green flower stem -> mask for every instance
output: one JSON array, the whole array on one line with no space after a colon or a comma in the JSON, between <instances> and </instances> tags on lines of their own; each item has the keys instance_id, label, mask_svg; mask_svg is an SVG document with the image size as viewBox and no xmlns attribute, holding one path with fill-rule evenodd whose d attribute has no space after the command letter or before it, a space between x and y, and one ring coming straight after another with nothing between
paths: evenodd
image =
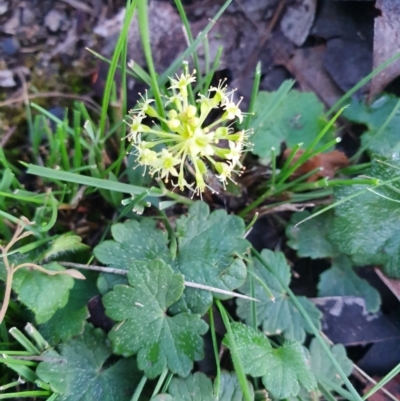
<instances>
[{"instance_id":1,"label":"green flower stem","mask_svg":"<svg viewBox=\"0 0 400 401\"><path fill-rule=\"evenodd\" d=\"M399 364L393 369L383 378L371 389L368 392L368 393L363 396L363 400L365 400L372 396L375 392L379 390L396 376L400 373L400 364Z\"/></svg>"},{"instance_id":2,"label":"green flower stem","mask_svg":"<svg viewBox=\"0 0 400 401\"><path fill-rule=\"evenodd\" d=\"M372 179L344 179L330 180L325 178L312 183L307 183L301 184L295 187L295 192L299 192L304 191L316 189L323 187L345 186L358 185L368 185L377 186L380 180L371 178Z\"/></svg>"},{"instance_id":3,"label":"green flower stem","mask_svg":"<svg viewBox=\"0 0 400 401\"><path fill-rule=\"evenodd\" d=\"M319 210L295 225L295 227L321 214L335 207L361 195L367 191L370 190L370 186L366 188L361 190L354 193L353 194L333 203L326 207L320 210ZM378 188L382 186L386 186L394 182L400 181L400 176L398 176L394 178L383 182L379 180L379 184L375 185L375 188Z\"/></svg>"},{"instance_id":4,"label":"green flower stem","mask_svg":"<svg viewBox=\"0 0 400 401\"><path fill-rule=\"evenodd\" d=\"M164 108L161 97L160 91L157 80L157 76L154 65L152 54L149 30L148 17L148 0L140 0L137 7L138 11L139 29L142 42L143 49L150 75L151 81L151 85L155 100L158 114L164 118L165 116ZM163 128L167 130L167 127L163 127Z\"/></svg>"},{"instance_id":5,"label":"green flower stem","mask_svg":"<svg viewBox=\"0 0 400 401\"><path fill-rule=\"evenodd\" d=\"M170 65L167 70L163 72L159 79L160 85L164 85L168 80L168 76L169 78L181 65L183 60L191 55L200 44L213 27L217 21L221 16L233 0L226 0L222 7L220 8L218 12L197 37L191 45Z\"/></svg>"},{"instance_id":6,"label":"green flower stem","mask_svg":"<svg viewBox=\"0 0 400 401\"><path fill-rule=\"evenodd\" d=\"M367 162L369 163L364 163L350 166L343 168L337 171L341 174L346 175L358 174L367 170L371 167L371 162Z\"/></svg>"},{"instance_id":7,"label":"green flower stem","mask_svg":"<svg viewBox=\"0 0 400 401\"><path fill-rule=\"evenodd\" d=\"M266 199L270 197L279 195L286 191L289 191L293 187L299 186L299 183L305 180L310 176L320 171L319 167L318 169L315 169L308 173L286 184L281 185L277 188L271 187L254 201L240 212L238 215L243 218L250 212L262 203ZM288 200L282 203L288 203ZM279 204L282 204L280 201Z\"/></svg>"},{"instance_id":8,"label":"green flower stem","mask_svg":"<svg viewBox=\"0 0 400 401\"><path fill-rule=\"evenodd\" d=\"M275 296L274 296L269 288L262 279L255 274L251 269L248 269L248 272L252 278L256 280L264 289L267 295L272 302L275 302ZM251 295L252 298L255 298L255 295ZM254 302L252 304L256 305L254 303Z\"/></svg>"},{"instance_id":9,"label":"green flower stem","mask_svg":"<svg viewBox=\"0 0 400 401\"><path fill-rule=\"evenodd\" d=\"M34 399L32 398L37 397L50 396L52 393L49 391L35 390L31 391L27 391L11 393L4 394L0 394L0 399L12 399L29 398Z\"/></svg>"},{"instance_id":10,"label":"green flower stem","mask_svg":"<svg viewBox=\"0 0 400 401\"><path fill-rule=\"evenodd\" d=\"M255 302L251 302L251 317L252 327L257 330L258 325L257 310ZM255 286L254 279L253 275L250 274L249 280L250 288L250 296L255 299ZM252 258L250 263L249 261L249 265L250 269L247 270L250 271L253 267L253 265ZM250 265L251 262L251 267Z\"/></svg>"},{"instance_id":11,"label":"green flower stem","mask_svg":"<svg viewBox=\"0 0 400 401\"><path fill-rule=\"evenodd\" d=\"M241 217L245 217L250 212L261 204L265 200L270 197L279 195L285 192L290 191L297 192L322 188L325 187L330 187L342 185L356 185L354 184L371 185L376 186L380 184L379 180L373 178L369 179L340 179L332 180L324 179L314 182L301 184L301 182L322 170L318 168L286 184L280 182L276 184L276 187L271 187L238 214ZM295 170L291 169L292 174ZM308 199L312 199L312 195L311 197Z\"/></svg>"},{"instance_id":12,"label":"green flower stem","mask_svg":"<svg viewBox=\"0 0 400 401\"><path fill-rule=\"evenodd\" d=\"M360 81L342 96L326 113L325 116L328 116L348 101L355 92L362 87L374 77L382 71L388 66L395 61L400 58L400 53L397 53L392 57L373 71Z\"/></svg>"},{"instance_id":13,"label":"green flower stem","mask_svg":"<svg viewBox=\"0 0 400 401\"><path fill-rule=\"evenodd\" d=\"M171 372L169 372L168 376L164 383L163 387L161 391L161 393L163 393L167 392L168 389L171 381L173 377L173 373Z\"/></svg>"},{"instance_id":14,"label":"green flower stem","mask_svg":"<svg viewBox=\"0 0 400 401\"><path fill-rule=\"evenodd\" d=\"M155 388L152 395L152 398L156 396L159 393L162 386L169 371L167 367L165 367L158 380Z\"/></svg>"},{"instance_id":15,"label":"green flower stem","mask_svg":"<svg viewBox=\"0 0 400 401\"><path fill-rule=\"evenodd\" d=\"M315 326L305 310L292 291L279 275L275 275L274 270L270 268L259 252L252 247L252 252L258 261L259 260L262 265L271 272L278 281L289 296L296 307L309 326L312 332L320 343L322 347L326 353L330 361L335 368L340 377L347 387L352 396L355 401L363 401L362 397L358 393L344 372L332 353L329 347Z\"/></svg>"},{"instance_id":16,"label":"green flower stem","mask_svg":"<svg viewBox=\"0 0 400 401\"><path fill-rule=\"evenodd\" d=\"M131 401L139 401L141 394L145 385L147 381L147 378L144 374L136 388L134 393L131 399Z\"/></svg>"},{"instance_id":17,"label":"green flower stem","mask_svg":"<svg viewBox=\"0 0 400 401\"><path fill-rule=\"evenodd\" d=\"M62 181L77 183L83 185L91 186L97 188L107 189L107 190L140 195L145 191L149 191L149 196L155 196L157 197L166 196L180 203L188 205L193 205L194 201L186 197L165 189L157 188L148 188L115 182L108 180L91 177L63 171L59 171L45 167L22 163L28 168L28 173L51 179L58 179ZM58 203L54 202L56 212Z\"/></svg>"},{"instance_id":18,"label":"green flower stem","mask_svg":"<svg viewBox=\"0 0 400 401\"><path fill-rule=\"evenodd\" d=\"M271 150L271 187L275 187L276 171L276 155L275 151L276 151L275 147L272 147Z\"/></svg>"},{"instance_id":19,"label":"green flower stem","mask_svg":"<svg viewBox=\"0 0 400 401\"><path fill-rule=\"evenodd\" d=\"M321 131L316 137L311 144L307 149L307 151L309 154L320 141L334 124L339 117L342 113L344 109L345 108L341 108L328 122Z\"/></svg>"},{"instance_id":20,"label":"green flower stem","mask_svg":"<svg viewBox=\"0 0 400 401\"><path fill-rule=\"evenodd\" d=\"M325 377L321 377L317 376L317 380L322 384L329 388L337 393L346 400L355 400L352 394L346 390L340 385Z\"/></svg>"},{"instance_id":21,"label":"green flower stem","mask_svg":"<svg viewBox=\"0 0 400 401\"><path fill-rule=\"evenodd\" d=\"M256 66L253 83L251 97L250 96L250 101L247 113L248 113L244 123L244 127L246 130L250 128L250 124L253 117L255 103L259 90L260 83L261 77L261 62L259 61Z\"/></svg>"},{"instance_id":22,"label":"green flower stem","mask_svg":"<svg viewBox=\"0 0 400 401\"><path fill-rule=\"evenodd\" d=\"M0 357L0 363L4 363L8 365L16 365L31 366L35 367L37 366L37 362L25 360L16 359L11 357L3 358Z\"/></svg>"},{"instance_id":23,"label":"green flower stem","mask_svg":"<svg viewBox=\"0 0 400 401\"><path fill-rule=\"evenodd\" d=\"M291 164L292 161L297 151L302 145L298 144L292 151L285 163L279 176L279 180L277 186L281 184L293 174L297 169L299 167L314 156L323 152L333 146L337 144L337 142L341 138L335 138L335 140L329 142L316 150L312 151L315 147L322 139L336 121L340 115L343 111L342 107L334 116L324 127L321 131L298 159L295 163Z\"/></svg>"},{"instance_id":24,"label":"green flower stem","mask_svg":"<svg viewBox=\"0 0 400 401\"><path fill-rule=\"evenodd\" d=\"M215 360L217 373L216 376L214 383L214 392L216 397L219 397L220 383L221 371L219 355L216 334L215 325L213 311L213 307L210 307L209 312L210 331L211 333L213 348Z\"/></svg>"},{"instance_id":25,"label":"green flower stem","mask_svg":"<svg viewBox=\"0 0 400 401\"><path fill-rule=\"evenodd\" d=\"M298 160L287 168L282 170L278 177L279 179L277 183L277 186L281 185L301 166L307 161L313 157L324 152L337 144L340 138L336 138L312 152L311 149L307 149L299 158Z\"/></svg>"},{"instance_id":26,"label":"green flower stem","mask_svg":"<svg viewBox=\"0 0 400 401\"><path fill-rule=\"evenodd\" d=\"M281 169L280 173L279 174L280 176L293 166L291 166L291 164L293 160L294 157L303 144L304 143L297 143L292 149L284 164Z\"/></svg>"},{"instance_id":27,"label":"green flower stem","mask_svg":"<svg viewBox=\"0 0 400 401\"><path fill-rule=\"evenodd\" d=\"M236 374L244 396L245 401L252 401L252 399L247 380L246 375L244 371L242 363L238 354L236 344L233 335L232 329L229 320L228 316L221 302L217 298L215 301L218 308L221 314L225 327L227 331L227 337L232 360Z\"/></svg>"},{"instance_id":28,"label":"green flower stem","mask_svg":"<svg viewBox=\"0 0 400 401\"><path fill-rule=\"evenodd\" d=\"M337 401L336 398L335 398L327 387L321 383L318 383L318 387L323 396L328 400L326 401Z\"/></svg>"},{"instance_id":29,"label":"green flower stem","mask_svg":"<svg viewBox=\"0 0 400 401\"><path fill-rule=\"evenodd\" d=\"M181 0L174 0L175 4L177 8L181 19L187 34L189 45L192 45L194 41L189 22L182 4ZM196 50L196 48L192 55L195 69L196 69L196 75L198 82L200 78L200 66Z\"/></svg>"},{"instance_id":30,"label":"green flower stem","mask_svg":"<svg viewBox=\"0 0 400 401\"><path fill-rule=\"evenodd\" d=\"M14 327L9 330L9 331L12 336L28 351L32 353L34 355L40 355L41 351L23 334L20 330L15 327Z\"/></svg>"},{"instance_id":31,"label":"green flower stem","mask_svg":"<svg viewBox=\"0 0 400 401\"><path fill-rule=\"evenodd\" d=\"M19 386L20 385L24 383L20 380L16 380L16 381L11 382L7 384L1 385L0 387L0 391L3 391L10 388Z\"/></svg>"},{"instance_id":32,"label":"green flower stem","mask_svg":"<svg viewBox=\"0 0 400 401\"><path fill-rule=\"evenodd\" d=\"M177 141L182 141L183 139L181 135L170 133L162 131L155 130L153 129L148 130L150 131L146 131L146 133L152 133L160 137L168 138L173 139ZM154 143L156 142L152 142L150 143Z\"/></svg>"},{"instance_id":33,"label":"green flower stem","mask_svg":"<svg viewBox=\"0 0 400 401\"><path fill-rule=\"evenodd\" d=\"M367 141L360 146L360 147L356 153L352 156L351 161L354 162L358 161L363 152L369 147L371 143L381 137L382 134L385 130L387 126L397 114L398 111L400 107L400 98L393 109L379 129L373 136L369 137Z\"/></svg>"},{"instance_id":34,"label":"green flower stem","mask_svg":"<svg viewBox=\"0 0 400 401\"><path fill-rule=\"evenodd\" d=\"M220 59L222 55L223 49L222 45L217 49L217 53L215 57L213 65L210 72L209 72L204 80L204 83L202 89L202 93L205 97L206 96L211 85L211 82L214 75L220 64ZM205 39L207 38L206 36Z\"/></svg>"},{"instance_id":35,"label":"green flower stem","mask_svg":"<svg viewBox=\"0 0 400 401\"><path fill-rule=\"evenodd\" d=\"M176 259L178 245L177 244L177 240L174 229L173 228L170 223L168 218L165 213L161 210L159 210L159 214L160 214L162 218L169 237L169 246L171 259L174 260Z\"/></svg>"},{"instance_id":36,"label":"green flower stem","mask_svg":"<svg viewBox=\"0 0 400 401\"><path fill-rule=\"evenodd\" d=\"M144 82L150 84L150 77L146 75L140 76L133 71L129 70L126 70L126 74L135 78L138 78ZM110 65L111 65L111 61L107 58L89 48L84 49L86 50L100 60ZM122 70L122 68L121 64L117 64L117 69ZM136 65L135 63L135 67L138 67L137 63Z\"/></svg>"},{"instance_id":37,"label":"green flower stem","mask_svg":"<svg viewBox=\"0 0 400 401\"><path fill-rule=\"evenodd\" d=\"M138 0L133 0L131 4L127 7L124 22L121 33L119 36L113 56L111 62L109 71L107 77L103 98L100 121L99 132L102 137L105 133L105 129L107 117L107 112L110 101L111 93L114 81L114 77L116 70L118 66L118 62L120 55L123 50L124 44L129 31L130 23L133 17L135 9L136 9ZM143 2L140 0L139 4Z\"/></svg>"},{"instance_id":38,"label":"green flower stem","mask_svg":"<svg viewBox=\"0 0 400 401\"><path fill-rule=\"evenodd\" d=\"M48 343L34 326L30 323L28 323L24 328L27 333L35 342L40 351L43 352L50 347Z\"/></svg>"}]
</instances>

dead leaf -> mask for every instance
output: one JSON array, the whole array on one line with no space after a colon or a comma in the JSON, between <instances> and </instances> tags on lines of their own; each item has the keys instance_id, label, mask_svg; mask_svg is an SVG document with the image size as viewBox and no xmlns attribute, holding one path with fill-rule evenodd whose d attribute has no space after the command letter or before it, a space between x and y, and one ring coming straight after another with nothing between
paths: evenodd
<instances>
[{"instance_id":1,"label":"dead leaf","mask_svg":"<svg viewBox=\"0 0 400 401\"><path fill-rule=\"evenodd\" d=\"M400 280L398 279L392 279L387 277L379 268L375 268L376 273L379 277L386 285L392 292L397 298L400 302Z\"/></svg>"},{"instance_id":2,"label":"dead leaf","mask_svg":"<svg viewBox=\"0 0 400 401\"><path fill-rule=\"evenodd\" d=\"M323 314L322 322L323 332L329 339L335 343L340 343L346 346L364 345L372 343L380 343L387 341L396 340L398 344L400 340L400 331L396 324L388 317L380 311L376 313L369 313L366 308L365 299L360 297L352 296L330 296L311 299L317 307Z\"/></svg>"},{"instance_id":3,"label":"dead leaf","mask_svg":"<svg viewBox=\"0 0 400 401\"><path fill-rule=\"evenodd\" d=\"M325 105L329 108L342 96L342 92L326 71L323 64L326 51L326 45L322 44L314 47L309 47L297 49L290 43L288 39L281 34L276 34L273 39L272 52L275 63L283 66L293 75L303 91L313 91Z\"/></svg>"},{"instance_id":4,"label":"dead leaf","mask_svg":"<svg viewBox=\"0 0 400 401\"><path fill-rule=\"evenodd\" d=\"M310 33L316 40L323 40L326 44L326 51L324 55L323 65L325 69L339 88L345 92L349 90L363 78L371 72L372 66L372 59L374 18L376 14L376 10L372 1L320 1L318 4L318 12L314 24ZM357 95L363 95L369 93L369 86L367 84L357 92Z\"/></svg>"},{"instance_id":5,"label":"dead leaf","mask_svg":"<svg viewBox=\"0 0 400 401\"><path fill-rule=\"evenodd\" d=\"M400 399L400 375L397 375L382 388L390 393L396 399ZM384 393L381 388L381 390L376 392L367 399L370 401L386 401L389 399L387 394ZM369 383L363 391L363 394L367 394L374 386L374 383ZM383 378L379 377L373 377L374 381L378 382Z\"/></svg>"},{"instance_id":6,"label":"dead leaf","mask_svg":"<svg viewBox=\"0 0 400 401\"><path fill-rule=\"evenodd\" d=\"M373 68L375 69L399 52L400 46L400 4L398 0L377 0L375 6L381 11L381 15L375 18L373 52ZM370 99L374 98L378 93L382 92L387 85L400 75L400 60L396 60L373 78L371 82Z\"/></svg>"},{"instance_id":7,"label":"dead leaf","mask_svg":"<svg viewBox=\"0 0 400 401\"><path fill-rule=\"evenodd\" d=\"M282 31L286 37L298 46L303 45L308 36L310 30L313 23L316 9L316 0L301 0L287 6L285 14L282 19L280 25Z\"/></svg>"},{"instance_id":8,"label":"dead leaf","mask_svg":"<svg viewBox=\"0 0 400 401\"><path fill-rule=\"evenodd\" d=\"M333 178L337 169L343 168L349 165L349 161L347 157L344 153L337 150L319 154L311 158L304 163L292 174L291 178L294 179L306 174L320 167L321 170L310 176L305 182L314 182L324 177ZM304 154L304 150L299 149L293 158L291 165L292 165ZM286 149L283 154L286 160L292 151L291 149Z\"/></svg>"}]
</instances>

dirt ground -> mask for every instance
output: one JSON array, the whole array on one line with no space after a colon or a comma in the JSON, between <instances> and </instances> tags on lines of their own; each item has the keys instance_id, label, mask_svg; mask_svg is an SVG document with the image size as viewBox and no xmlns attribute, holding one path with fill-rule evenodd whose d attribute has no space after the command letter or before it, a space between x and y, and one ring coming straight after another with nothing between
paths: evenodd
<instances>
[{"instance_id":1,"label":"dirt ground","mask_svg":"<svg viewBox=\"0 0 400 401\"><path fill-rule=\"evenodd\" d=\"M249 95L255 67L259 60L262 64L262 78L261 89L274 90L286 79L291 77L295 79L300 90L313 90L327 106L332 105L338 98L372 70L374 59L374 28L375 18L379 13L373 1L289 0L243 0L233 2L208 35L211 61L215 56L220 45L224 48L220 67L245 98ZM25 82L30 96L37 98L52 98L50 106L55 106L68 94L78 94L85 96L101 95L106 68L87 51L87 47L108 57L112 54L122 22L123 14L123 1L92 0L87 2L79 2L75 0L49 1L0 0L0 86L3 93L1 105L19 103L22 96ZM150 5L150 24L155 63L161 73L187 45L178 13L171 1L151 0ZM222 0L185 1L186 10L195 36L204 28L222 5ZM134 22L130 32L129 58L144 66L137 26ZM374 94L379 93L386 85L374 84ZM130 91L135 92L135 84L140 87L140 83L129 82ZM359 94L369 93L370 88L366 86ZM200 58L205 50L200 46L199 52ZM387 53L380 59L388 58Z\"/></svg>"}]
</instances>

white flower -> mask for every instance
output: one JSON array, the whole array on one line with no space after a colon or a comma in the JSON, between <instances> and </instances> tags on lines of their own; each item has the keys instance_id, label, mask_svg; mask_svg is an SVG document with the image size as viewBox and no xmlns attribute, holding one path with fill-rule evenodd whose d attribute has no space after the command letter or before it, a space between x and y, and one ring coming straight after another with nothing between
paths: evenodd
<instances>
[{"instance_id":1,"label":"white flower","mask_svg":"<svg viewBox=\"0 0 400 401\"><path fill-rule=\"evenodd\" d=\"M215 176L222 182L222 183L225 189L225 187L228 179L229 179L233 181L231 178L231 176L233 169L232 165L227 163L220 162L215 164L216 169L220 174Z\"/></svg>"},{"instance_id":2,"label":"white flower","mask_svg":"<svg viewBox=\"0 0 400 401\"><path fill-rule=\"evenodd\" d=\"M236 105L233 101L233 93L230 100L227 96L223 103L223 107L225 111L224 115L226 119L231 120L238 118L238 119L241 124L243 120L243 116L239 106L243 98L240 98L239 102Z\"/></svg>"},{"instance_id":3,"label":"white flower","mask_svg":"<svg viewBox=\"0 0 400 401\"><path fill-rule=\"evenodd\" d=\"M229 145L230 151L225 155L226 159L231 160L232 165L237 165L242 168L241 162L240 164L240 159L243 152L243 142L241 141L233 142L235 141L229 141Z\"/></svg>"},{"instance_id":4,"label":"white flower","mask_svg":"<svg viewBox=\"0 0 400 401\"><path fill-rule=\"evenodd\" d=\"M152 169L152 174L158 172L161 179L165 178L165 182L167 183L170 175L178 177L178 173L175 166L179 164L181 160L175 156L166 149L164 148L158 158L157 162L156 167Z\"/></svg>"},{"instance_id":5,"label":"white flower","mask_svg":"<svg viewBox=\"0 0 400 401\"><path fill-rule=\"evenodd\" d=\"M195 72L189 75L184 68L184 73L171 80L170 89L175 90L167 98L164 107L169 106L169 110L165 112L166 118L161 117L156 109L151 106L153 99L148 99L147 92L139 104L139 108L130 113L128 124L130 128L128 139L133 142L137 157L137 164L149 166L151 175L156 174L167 183L171 176L177 178L171 184L181 190L186 188L195 193L201 194L208 186L205 178L208 174L208 170L212 168L218 173L217 178L225 185L228 179L234 182L231 177L233 173L237 173L237 166L242 167L240 160L244 148L247 144L246 131L234 132L232 128L224 126L225 122L236 118L242 123L243 117L239 107L240 100L236 105L233 101L233 92L227 92L225 81L221 81L217 87L210 88L208 96L199 95L200 108L195 104L191 104L188 94L188 86L195 82ZM203 125L213 108L221 108L225 111L220 118L213 121L207 126ZM154 117L155 121L152 127L142 124L142 120L147 116ZM194 183L188 183L184 177L186 168L194 177ZM147 134L146 139L151 135L152 140L142 141L142 134ZM160 151L156 150L160 146L164 148Z\"/></svg>"}]
</instances>

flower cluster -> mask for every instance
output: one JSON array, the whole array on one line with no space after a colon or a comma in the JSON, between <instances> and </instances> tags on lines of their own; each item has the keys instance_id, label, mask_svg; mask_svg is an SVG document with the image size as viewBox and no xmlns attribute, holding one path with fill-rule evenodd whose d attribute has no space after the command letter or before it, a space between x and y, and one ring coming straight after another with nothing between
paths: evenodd
<instances>
[{"instance_id":1,"label":"flower cluster","mask_svg":"<svg viewBox=\"0 0 400 401\"><path fill-rule=\"evenodd\" d=\"M247 144L247 136L245 131L234 132L232 128L222 125L226 122L232 122L236 119L242 122L243 116L239 106L241 102L235 103L233 99L233 91L229 92L226 86L221 83L216 87L210 87L207 96L200 95L197 101L198 107L189 101L188 87L195 81L194 73L190 74L186 72L171 80L171 96L167 98L165 105L169 110L165 118L161 116L152 105L155 100L143 97L137 109L130 111L128 123L130 130L128 138L133 144L139 165L148 166L151 175L156 174L166 182L173 176L172 183L182 190L186 187L199 194L207 187L206 181L208 169L213 168L224 187L228 179L232 180L232 173L238 173L243 167L240 160L244 148ZM221 108L222 116L208 125L203 126L208 115L214 108ZM162 129L156 125L151 127L142 122L147 117L155 118L161 123ZM184 177L184 168L188 169L194 177L194 183L188 183Z\"/></svg>"}]
</instances>

